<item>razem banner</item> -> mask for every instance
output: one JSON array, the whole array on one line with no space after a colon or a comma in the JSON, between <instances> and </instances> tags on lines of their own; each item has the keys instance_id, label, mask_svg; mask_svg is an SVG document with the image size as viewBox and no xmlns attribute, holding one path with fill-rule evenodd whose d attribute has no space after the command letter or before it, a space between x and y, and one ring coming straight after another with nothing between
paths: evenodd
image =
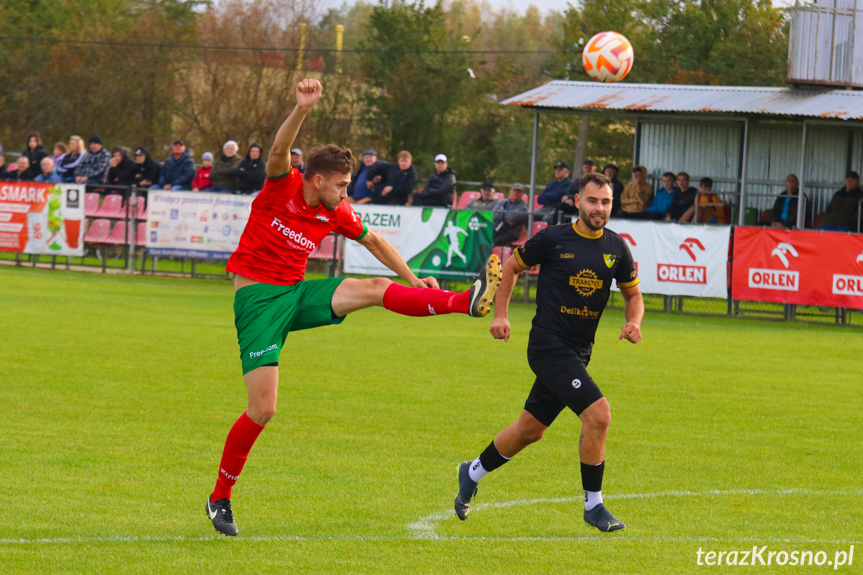
<instances>
[{"instance_id":1,"label":"razem banner","mask_svg":"<svg viewBox=\"0 0 863 575\"><path fill-rule=\"evenodd\" d=\"M612 220L608 227L619 234L627 243L633 255L638 273L642 292L653 294L727 298L727 266L730 228L718 226L684 225L623 220Z\"/></svg>"},{"instance_id":2,"label":"razem banner","mask_svg":"<svg viewBox=\"0 0 863 575\"><path fill-rule=\"evenodd\" d=\"M732 298L738 300L757 301L863 309L863 235L846 233L749 227L739 227L735 230L732 284Z\"/></svg>"},{"instance_id":3,"label":"razem banner","mask_svg":"<svg viewBox=\"0 0 863 575\"><path fill-rule=\"evenodd\" d=\"M159 256L219 260L227 260L236 248L249 217L253 197L220 193L173 191L149 191L147 202L147 219L146 248L151 255Z\"/></svg>"},{"instance_id":4,"label":"razem banner","mask_svg":"<svg viewBox=\"0 0 863 575\"><path fill-rule=\"evenodd\" d=\"M46 254L62 256L83 256L84 216L84 186L67 184L50 184L34 182L0 182L0 251L34 254Z\"/></svg>"},{"instance_id":5,"label":"razem banner","mask_svg":"<svg viewBox=\"0 0 863 575\"><path fill-rule=\"evenodd\" d=\"M354 209L368 228L382 236L393 245L414 273L447 278L471 277L477 273L492 251L492 212L394 206L353 205ZM344 272L374 275L396 275L384 266L367 250L356 242L346 242L344 260Z\"/></svg>"}]
</instances>

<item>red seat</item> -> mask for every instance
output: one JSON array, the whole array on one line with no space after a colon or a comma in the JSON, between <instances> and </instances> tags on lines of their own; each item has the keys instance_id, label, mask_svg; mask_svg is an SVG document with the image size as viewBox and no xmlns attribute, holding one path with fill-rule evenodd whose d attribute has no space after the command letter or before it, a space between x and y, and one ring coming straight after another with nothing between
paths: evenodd
<instances>
[{"instance_id":1,"label":"red seat","mask_svg":"<svg viewBox=\"0 0 863 575\"><path fill-rule=\"evenodd\" d=\"M474 191L467 191L462 193L457 202L456 209L463 209L473 200L481 197L481 193Z\"/></svg>"},{"instance_id":2,"label":"red seat","mask_svg":"<svg viewBox=\"0 0 863 575\"><path fill-rule=\"evenodd\" d=\"M816 229L820 228L824 224L826 217L826 212L821 212L815 215L812 228Z\"/></svg>"},{"instance_id":3,"label":"red seat","mask_svg":"<svg viewBox=\"0 0 863 575\"><path fill-rule=\"evenodd\" d=\"M548 227L549 223L542 221L533 222L531 237L535 235L540 231ZM526 233L526 228L523 228L522 233L520 237L517 241L512 244L515 247L522 245L529 239Z\"/></svg>"},{"instance_id":4,"label":"red seat","mask_svg":"<svg viewBox=\"0 0 863 575\"><path fill-rule=\"evenodd\" d=\"M764 224L768 224L768 226L771 222L772 213L772 209L767 209L762 212L759 222L759 223Z\"/></svg>"},{"instance_id":5,"label":"red seat","mask_svg":"<svg viewBox=\"0 0 863 575\"><path fill-rule=\"evenodd\" d=\"M136 199L137 202L135 214L135 218L139 220L147 220L146 198L138 195Z\"/></svg>"},{"instance_id":6,"label":"red seat","mask_svg":"<svg viewBox=\"0 0 863 575\"><path fill-rule=\"evenodd\" d=\"M136 246L145 246L146 242L146 222L139 222L137 225L136 234L136 238L135 242Z\"/></svg>"},{"instance_id":7,"label":"red seat","mask_svg":"<svg viewBox=\"0 0 863 575\"><path fill-rule=\"evenodd\" d=\"M338 242L340 237L335 234L329 234L323 239L315 250L309 254L309 259L330 260L334 258L334 253L338 254Z\"/></svg>"},{"instance_id":8,"label":"red seat","mask_svg":"<svg viewBox=\"0 0 863 575\"><path fill-rule=\"evenodd\" d=\"M499 201L504 200L506 196L501 192L494 192L494 194L495 198Z\"/></svg>"},{"instance_id":9,"label":"red seat","mask_svg":"<svg viewBox=\"0 0 863 575\"><path fill-rule=\"evenodd\" d=\"M102 242L109 244L123 245L127 243L126 230L126 223L123 219L116 222L109 236Z\"/></svg>"},{"instance_id":10,"label":"red seat","mask_svg":"<svg viewBox=\"0 0 863 575\"><path fill-rule=\"evenodd\" d=\"M533 211L536 211L544 207L540 203L539 205L538 199L539 195L537 194L534 198L534 202Z\"/></svg>"},{"instance_id":11,"label":"red seat","mask_svg":"<svg viewBox=\"0 0 863 575\"><path fill-rule=\"evenodd\" d=\"M498 255L498 256L503 264L508 258L512 256L513 250L510 246L495 246L492 253Z\"/></svg>"},{"instance_id":12,"label":"red seat","mask_svg":"<svg viewBox=\"0 0 863 575\"><path fill-rule=\"evenodd\" d=\"M85 215L89 217L90 216L96 216L99 210L100 199L100 195L97 193L85 193Z\"/></svg>"},{"instance_id":13,"label":"red seat","mask_svg":"<svg viewBox=\"0 0 863 575\"><path fill-rule=\"evenodd\" d=\"M125 216L123 209L123 197L118 194L108 194L104 199L100 208L96 215L97 217L104 218L124 218Z\"/></svg>"},{"instance_id":14,"label":"red seat","mask_svg":"<svg viewBox=\"0 0 863 575\"><path fill-rule=\"evenodd\" d=\"M110 222L105 219L98 219L92 221L91 225L84 238L85 243L104 243L108 237L110 232Z\"/></svg>"}]
</instances>

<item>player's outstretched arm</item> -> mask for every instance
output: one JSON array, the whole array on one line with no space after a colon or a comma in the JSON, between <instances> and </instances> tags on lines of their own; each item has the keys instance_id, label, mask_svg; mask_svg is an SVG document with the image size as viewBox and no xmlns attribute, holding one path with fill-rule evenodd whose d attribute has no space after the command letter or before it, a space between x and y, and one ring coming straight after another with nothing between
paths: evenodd
<instances>
[{"instance_id":1,"label":"player's outstretched arm","mask_svg":"<svg viewBox=\"0 0 863 575\"><path fill-rule=\"evenodd\" d=\"M495 339L503 339L508 342L510 335L510 324L508 320L508 309L511 297L518 275L525 271L518 262L515 257L510 257L504 264L502 270L502 280L496 294L494 313L494 318L490 327L490 332Z\"/></svg>"},{"instance_id":2,"label":"player's outstretched arm","mask_svg":"<svg viewBox=\"0 0 863 575\"><path fill-rule=\"evenodd\" d=\"M625 313L626 323L622 328L621 333L618 338L620 340L625 339L633 343L637 343L642 337L640 329L644 314L644 305L642 295L640 290L640 286L637 284L627 288L620 288L625 301Z\"/></svg>"},{"instance_id":3,"label":"player's outstretched arm","mask_svg":"<svg viewBox=\"0 0 863 575\"><path fill-rule=\"evenodd\" d=\"M385 238L370 230L362 239L357 241L369 250L375 258L403 279L408 282L410 286L415 287L424 288L428 287L438 289L439 287L436 279L431 277L425 278L418 278L410 269L407 264L395 248Z\"/></svg>"},{"instance_id":4,"label":"player's outstretched arm","mask_svg":"<svg viewBox=\"0 0 863 575\"><path fill-rule=\"evenodd\" d=\"M309 111L322 95L322 84L316 79L305 79L298 84L296 91L296 105L277 132L267 161L266 172L268 177L280 176L290 170L290 151L305 117Z\"/></svg>"}]
</instances>

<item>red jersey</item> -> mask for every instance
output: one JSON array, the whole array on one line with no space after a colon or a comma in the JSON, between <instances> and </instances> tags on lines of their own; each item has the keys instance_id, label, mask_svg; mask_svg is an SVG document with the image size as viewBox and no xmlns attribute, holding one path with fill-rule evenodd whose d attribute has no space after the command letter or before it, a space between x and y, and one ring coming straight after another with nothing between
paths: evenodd
<instances>
[{"instance_id":1,"label":"red jersey","mask_svg":"<svg viewBox=\"0 0 863 575\"><path fill-rule=\"evenodd\" d=\"M322 204L314 208L308 206L303 195L302 175L293 167L285 177L267 178L263 189L254 200L249 218L236 251L229 257L226 271L238 274L253 280L275 285L291 285L303 280L309 255L317 248L323 238L333 231L350 239L357 240L365 236L368 230L348 203L343 201L334 211L327 210Z\"/></svg>"}]
</instances>

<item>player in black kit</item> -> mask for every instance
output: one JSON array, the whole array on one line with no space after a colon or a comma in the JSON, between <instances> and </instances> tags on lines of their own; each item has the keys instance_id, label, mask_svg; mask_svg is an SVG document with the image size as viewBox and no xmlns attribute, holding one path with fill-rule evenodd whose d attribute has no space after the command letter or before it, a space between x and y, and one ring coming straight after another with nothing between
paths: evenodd
<instances>
[{"instance_id":1,"label":"player in black kit","mask_svg":"<svg viewBox=\"0 0 863 575\"><path fill-rule=\"evenodd\" d=\"M610 419L610 406L586 369L590 356L597 326L608 299L612 280L616 281L625 301L625 323L618 338L637 343L641 338L640 327L644 311L638 276L630 250L619 234L605 229L612 209L612 192L609 180L602 174L583 175L575 202L580 218L573 224L547 228L518 248L504 266L502 282L498 290L494 318L490 330L494 338L509 340L508 306L517 275L536 265L541 265L536 294L537 309L529 336L528 362L536 378L519 418L497 435L489 446L472 462L463 462L458 467L459 491L453 504L460 520L466 519L478 482L488 473L501 466L528 445L539 440L561 411L567 406L582 420L582 428L579 443L582 481L585 494L584 521L605 533L625 529L624 523L614 518L602 502L601 488L604 469L605 441Z\"/></svg>"}]
</instances>

